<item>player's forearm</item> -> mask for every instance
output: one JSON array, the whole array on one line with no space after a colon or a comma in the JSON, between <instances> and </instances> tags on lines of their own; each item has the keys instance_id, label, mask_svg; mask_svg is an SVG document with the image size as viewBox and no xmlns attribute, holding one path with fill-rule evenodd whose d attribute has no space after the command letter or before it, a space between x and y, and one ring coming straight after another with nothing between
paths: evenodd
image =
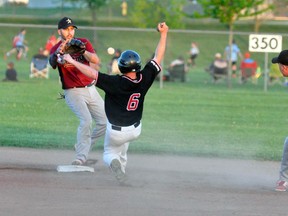
<instances>
[{"instance_id":1,"label":"player's forearm","mask_svg":"<svg viewBox=\"0 0 288 216\"><path fill-rule=\"evenodd\" d=\"M86 50L84 53L85 54L83 54L87 61L88 61L95 64L100 64L100 60L97 54L95 53L91 53Z\"/></svg>"},{"instance_id":2,"label":"player's forearm","mask_svg":"<svg viewBox=\"0 0 288 216\"><path fill-rule=\"evenodd\" d=\"M157 29L159 33L160 31L160 38L156 49L155 52L154 60L159 64L161 64L161 62L164 56L166 47L166 43L168 30L169 29L165 22L164 22L157 24Z\"/></svg>"},{"instance_id":3,"label":"player's forearm","mask_svg":"<svg viewBox=\"0 0 288 216\"><path fill-rule=\"evenodd\" d=\"M85 75L93 79L97 80L98 75L98 71L97 71L94 69L88 66L78 62L75 60L71 60L70 63L74 65L77 69Z\"/></svg>"},{"instance_id":4,"label":"player's forearm","mask_svg":"<svg viewBox=\"0 0 288 216\"><path fill-rule=\"evenodd\" d=\"M160 38L159 42L155 51L155 59L158 64L160 64L164 56L166 48L166 45L167 33L162 33Z\"/></svg>"}]
</instances>

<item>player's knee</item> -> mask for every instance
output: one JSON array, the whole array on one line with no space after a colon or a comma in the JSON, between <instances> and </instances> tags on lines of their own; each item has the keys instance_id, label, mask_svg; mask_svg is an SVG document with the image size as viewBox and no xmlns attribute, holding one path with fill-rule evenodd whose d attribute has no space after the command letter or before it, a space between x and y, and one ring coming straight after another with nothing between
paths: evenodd
<instances>
[{"instance_id":1,"label":"player's knee","mask_svg":"<svg viewBox=\"0 0 288 216\"><path fill-rule=\"evenodd\" d=\"M81 120L80 125L82 128L90 128L92 123L92 118L85 118Z\"/></svg>"}]
</instances>

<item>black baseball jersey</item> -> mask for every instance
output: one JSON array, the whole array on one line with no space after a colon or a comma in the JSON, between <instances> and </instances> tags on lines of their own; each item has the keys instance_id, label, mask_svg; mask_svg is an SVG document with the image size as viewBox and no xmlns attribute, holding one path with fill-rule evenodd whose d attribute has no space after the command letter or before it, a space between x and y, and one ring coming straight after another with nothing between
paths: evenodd
<instances>
[{"instance_id":1,"label":"black baseball jersey","mask_svg":"<svg viewBox=\"0 0 288 216\"><path fill-rule=\"evenodd\" d=\"M119 126L129 126L141 120L143 111L143 105L145 96L148 90L151 86L156 77L162 69L153 59L145 65L144 69L137 73L137 79L131 79L124 75L110 75L99 72L98 78L96 86L105 91L105 111L108 119L111 124Z\"/></svg>"}]
</instances>

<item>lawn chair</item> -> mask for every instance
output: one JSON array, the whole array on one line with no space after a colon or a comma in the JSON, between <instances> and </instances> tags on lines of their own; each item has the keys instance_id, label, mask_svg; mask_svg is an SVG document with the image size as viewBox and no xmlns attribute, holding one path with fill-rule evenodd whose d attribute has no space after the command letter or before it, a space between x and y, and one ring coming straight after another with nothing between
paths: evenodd
<instances>
[{"instance_id":1,"label":"lawn chair","mask_svg":"<svg viewBox=\"0 0 288 216\"><path fill-rule=\"evenodd\" d=\"M178 79L182 82L185 82L186 80L186 67L184 63L182 64L175 65L171 67L170 66L168 70L170 79L172 81L174 81Z\"/></svg>"},{"instance_id":2,"label":"lawn chair","mask_svg":"<svg viewBox=\"0 0 288 216\"><path fill-rule=\"evenodd\" d=\"M282 74L279 68L278 64L271 64L269 72L269 85L280 84L278 85L283 85L285 83L285 79Z\"/></svg>"},{"instance_id":3,"label":"lawn chair","mask_svg":"<svg viewBox=\"0 0 288 216\"><path fill-rule=\"evenodd\" d=\"M212 78L212 82L214 83L218 83L222 80L223 80L227 79L228 65L227 61L223 59L221 54L220 53L216 53L214 57L214 60L210 63L209 67L205 68L205 71L209 73L210 74Z\"/></svg>"},{"instance_id":4,"label":"lawn chair","mask_svg":"<svg viewBox=\"0 0 288 216\"><path fill-rule=\"evenodd\" d=\"M49 77L49 60L47 56L40 54L36 54L38 55L34 55L31 61L30 68L30 78L44 78L48 79Z\"/></svg>"},{"instance_id":5,"label":"lawn chair","mask_svg":"<svg viewBox=\"0 0 288 216\"><path fill-rule=\"evenodd\" d=\"M222 80L223 80L227 79L228 69L228 65L226 61L222 60L217 60L213 62L213 66L211 66L211 70L210 72L213 79L213 82L216 83Z\"/></svg>"},{"instance_id":6,"label":"lawn chair","mask_svg":"<svg viewBox=\"0 0 288 216\"><path fill-rule=\"evenodd\" d=\"M257 81L259 77L259 75L257 72L256 74L258 66L256 61L250 62L248 62L242 61L240 68L241 70L241 74L240 78L241 78L240 82L243 83L245 83L250 79L253 84L257 84Z\"/></svg>"}]
</instances>

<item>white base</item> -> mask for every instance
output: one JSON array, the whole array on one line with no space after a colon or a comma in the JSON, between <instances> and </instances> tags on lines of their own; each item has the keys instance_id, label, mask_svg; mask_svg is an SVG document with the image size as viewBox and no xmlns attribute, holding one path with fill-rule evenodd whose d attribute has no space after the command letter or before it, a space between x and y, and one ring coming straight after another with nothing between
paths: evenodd
<instances>
[{"instance_id":1,"label":"white base","mask_svg":"<svg viewBox=\"0 0 288 216\"><path fill-rule=\"evenodd\" d=\"M85 166L73 165L60 165L58 166L57 167L57 171L60 172L94 172L94 168L92 167Z\"/></svg>"}]
</instances>

